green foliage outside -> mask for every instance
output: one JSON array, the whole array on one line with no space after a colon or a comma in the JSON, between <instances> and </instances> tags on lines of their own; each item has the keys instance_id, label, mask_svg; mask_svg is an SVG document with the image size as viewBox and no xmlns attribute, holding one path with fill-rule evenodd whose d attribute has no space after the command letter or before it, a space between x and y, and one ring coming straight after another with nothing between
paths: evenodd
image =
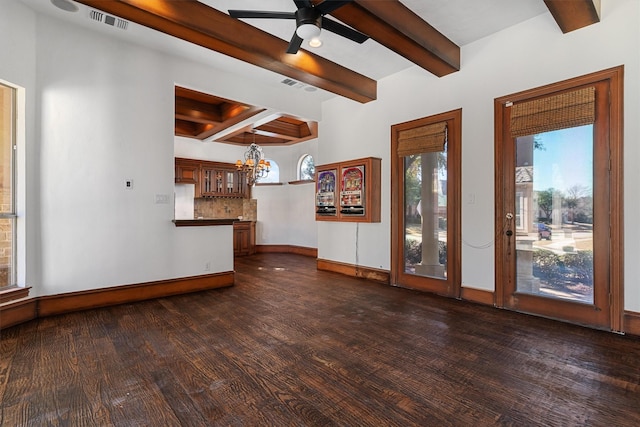
<instances>
[{"instance_id":1,"label":"green foliage outside","mask_svg":"<svg viewBox=\"0 0 640 427\"><path fill-rule=\"evenodd\" d=\"M546 281L568 281L579 282L585 285L593 286L593 251L580 251L572 253L557 254L551 251L545 250L536 250L533 254L533 272L534 276Z\"/></svg>"}]
</instances>

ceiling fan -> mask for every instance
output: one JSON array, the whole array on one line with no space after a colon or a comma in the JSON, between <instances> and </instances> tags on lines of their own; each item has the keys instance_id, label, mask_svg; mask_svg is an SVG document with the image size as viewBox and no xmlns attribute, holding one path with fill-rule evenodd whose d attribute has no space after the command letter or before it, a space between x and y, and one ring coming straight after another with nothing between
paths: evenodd
<instances>
[{"instance_id":1,"label":"ceiling fan","mask_svg":"<svg viewBox=\"0 0 640 427\"><path fill-rule=\"evenodd\" d=\"M292 54L297 53L304 39L311 39L318 36L322 28L358 43L362 43L368 39L368 36L344 25L324 16L353 0L326 0L314 6L310 0L293 0L297 8L295 12L262 11L240 10L229 10L229 16L236 18L257 18L280 19L296 19L296 29L291 39L286 52Z\"/></svg>"}]
</instances>

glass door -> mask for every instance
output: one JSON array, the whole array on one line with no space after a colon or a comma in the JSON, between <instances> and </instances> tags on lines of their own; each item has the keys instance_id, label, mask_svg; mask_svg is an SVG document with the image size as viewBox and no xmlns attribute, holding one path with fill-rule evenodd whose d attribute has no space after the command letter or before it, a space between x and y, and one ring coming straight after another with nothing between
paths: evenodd
<instances>
[{"instance_id":1,"label":"glass door","mask_svg":"<svg viewBox=\"0 0 640 427\"><path fill-rule=\"evenodd\" d=\"M515 310L597 327L620 330L622 310L622 249L621 192L611 190L621 188L617 173L621 167L620 130L621 110L612 108L621 100L609 98L619 90L611 82L621 83L616 72L606 71L497 99L495 104L496 124L496 305Z\"/></svg>"},{"instance_id":2,"label":"glass door","mask_svg":"<svg viewBox=\"0 0 640 427\"><path fill-rule=\"evenodd\" d=\"M461 110L451 112L392 126L392 284L456 297L460 296L460 162L460 140Z\"/></svg>"}]
</instances>

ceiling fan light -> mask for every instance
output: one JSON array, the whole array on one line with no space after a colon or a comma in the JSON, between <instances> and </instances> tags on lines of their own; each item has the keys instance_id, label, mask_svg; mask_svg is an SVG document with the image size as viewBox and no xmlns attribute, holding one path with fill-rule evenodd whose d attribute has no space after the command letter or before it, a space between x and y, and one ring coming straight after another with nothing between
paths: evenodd
<instances>
[{"instance_id":1,"label":"ceiling fan light","mask_svg":"<svg viewBox=\"0 0 640 427\"><path fill-rule=\"evenodd\" d=\"M297 27L296 32L299 37L303 39L310 39L319 36L320 32L320 28L316 25L312 23L305 23Z\"/></svg>"},{"instance_id":2,"label":"ceiling fan light","mask_svg":"<svg viewBox=\"0 0 640 427\"><path fill-rule=\"evenodd\" d=\"M322 40L321 40L317 37L315 37L308 41L310 42L308 43L310 47L317 48L322 46Z\"/></svg>"},{"instance_id":3,"label":"ceiling fan light","mask_svg":"<svg viewBox=\"0 0 640 427\"><path fill-rule=\"evenodd\" d=\"M51 0L51 3L55 6L65 11L70 12L77 12L80 8L70 0Z\"/></svg>"}]
</instances>

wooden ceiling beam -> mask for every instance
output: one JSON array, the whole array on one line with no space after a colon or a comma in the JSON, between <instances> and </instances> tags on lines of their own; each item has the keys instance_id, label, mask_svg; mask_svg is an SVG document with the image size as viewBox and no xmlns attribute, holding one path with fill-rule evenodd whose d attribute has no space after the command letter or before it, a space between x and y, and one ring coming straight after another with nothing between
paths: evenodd
<instances>
[{"instance_id":1,"label":"wooden ceiling beam","mask_svg":"<svg viewBox=\"0 0 640 427\"><path fill-rule=\"evenodd\" d=\"M212 128L206 130L199 134L198 138L203 140L212 136L249 118L261 112L265 111L265 109L259 107L251 106L246 108L234 115L225 118L225 120L220 124Z\"/></svg>"},{"instance_id":2,"label":"wooden ceiling beam","mask_svg":"<svg viewBox=\"0 0 640 427\"><path fill-rule=\"evenodd\" d=\"M286 138L293 139L298 139L306 135L302 135L301 130L302 127L307 127L305 123L303 126L297 124L290 123L286 123L276 120L257 127L256 126L256 131L262 132L266 134L279 135Z\"/></svg>"},{"instance_id":3,"label":"wooden ceiling beam","mask_svg":"<svg viewBox=\"0 0 640 427\"><path fill-rule=\"evenodd\" d=\"M175 100L175 111L176 117L183 119L201 123L215 123L213 124L221 123L224 119L218 106L186 98L176 97Z\"/></svg>"},{"instance_id":4,"label":"wooden ceiling beam","mask_svg":"<svg viewBox=\"0 0 640 427\"><path fill-rule=\"evenodd\" d=\"M369 102L377 98L377 85L376 81L311 53L301 50L296 55L286 54L287 42L195 0L75 0L78 2L136 23L162 32L274 72L362 103Z\"/></svg>"},{"instance_id":5,"label":"wooden ceiling beam","mask_svg":"<svg viewBox=\"0 0 640 427\"><path fill-rule=\"evenodd\" d=\"M187 121L180 119L175 119L175 135L180 136L194 138L201 132L203 125L191 121Z\"/></svg>"},{"instance_id":6,"label":"wooden ceiling beam","mask_svg":"<svg viewBox=\"0 0 640 427\"><path fill-rule=\"evenodd\" d=\"M355 0L335 10L330 14L355 29L367 35L374 40L437 76L441 77L460 70L460 48L454 43L397 0L372 1L368 0Z\"/></svg>"},{"instance_id":7,"label":"wooden ceiling beam","mask_svg":"<svg viewBox=\"0 0 640 427\"><path fill-rule=\"evenodd\" d=\"M266 146L283 145L292 145L318 137L318 123L314 121L308 121L295 125L296 131L289 125L289 121L300 121L285 115L281 116L272 116L260 124L256 124L245 126L234 131L220 138L216 139L216 142L228 143L238 145L248 145L255 140L256 143Z\"/></svg>"},{"instance_id":8,"label":"wooden ceiling beam","mask_svg":"<svg viewBox=\"0 0 640 427\"><path fill-rule=\"evenodd\" d=\"M600 0L543 0L563 33L565 33L591 25L600 21Z\"/></svg>"}]
</instances>

